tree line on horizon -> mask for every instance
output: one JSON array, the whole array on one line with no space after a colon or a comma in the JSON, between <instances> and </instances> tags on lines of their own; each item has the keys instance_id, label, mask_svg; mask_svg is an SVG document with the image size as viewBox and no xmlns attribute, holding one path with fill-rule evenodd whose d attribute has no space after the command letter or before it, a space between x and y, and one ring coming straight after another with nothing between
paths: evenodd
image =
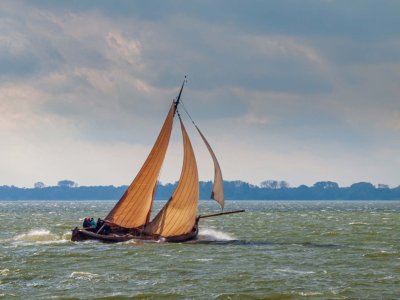
<instances>
[{"instance_id":1,"label":"tree line on horizon","mask_svg":"<svg viewBox=\"0 0 400 300\"><path fill-rule=\"evenodd\" d=\"M311 186L301 185L297 187L290 187L286 181L267 180L260 183L260 185L255 185L239 180L234 181L224 181L225 198L228 200L400 200L400 186L392 188L385 184L379 184L376 186L368 182L361 182L355 183L347 187L340 187L336 182L328 181L320 181ZM126 185L120 186L80 186L72 180L60 180L56 186L47 186L42 182L35 183L33 188L24 188L13 186L0 186L0 200L116 200L120 198L128 187ZM155 196L155 200L168 200L177 186L177 182L173 183L159 184L158 183ZM200 198L205 200L210 198L212 186L211 180L206 182L200 181Z\"/></svg>"}]
</instances>

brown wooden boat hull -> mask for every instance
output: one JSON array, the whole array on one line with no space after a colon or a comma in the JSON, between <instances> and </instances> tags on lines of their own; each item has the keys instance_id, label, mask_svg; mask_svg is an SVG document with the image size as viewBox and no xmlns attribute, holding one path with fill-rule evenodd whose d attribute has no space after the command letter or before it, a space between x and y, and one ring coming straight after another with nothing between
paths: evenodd
<instances>
[{"instance_id":1,"label":"brown wooden boat hull","mask_svg":"<svg viewBox=\"0 0 400 300\"><path fill-rule=\"evenodd\" d=\"M168 237L159 236L139 235L130 234L130 233L125 234L121 234L111 233L107 235L99 234L83 229L76 228L72 230L72 234L71 241L77 242L89 240L97 240L101 242L108 243L114 243L123 242L131 240L142 240L164 242L177 243L184 242L192 240L196 238L198 234L198 224L196 223L191 232L183 235Z\"/></svg>"},{"instance_id":2,"label":"brown wooden boat hull","mask_svg":"<svg viewBox=\"0 0 400 300\"><path fill-rule=\"evenodd\" d=\"M77 242L89 240L97 240L108 243L124 242L130 240L134 238L134 236L129 234L122 235L114 234L105 235L99 234L84 229L80 229L76 228L72 230L72 235L71 240Z\"/></svg>"}]
</instances>

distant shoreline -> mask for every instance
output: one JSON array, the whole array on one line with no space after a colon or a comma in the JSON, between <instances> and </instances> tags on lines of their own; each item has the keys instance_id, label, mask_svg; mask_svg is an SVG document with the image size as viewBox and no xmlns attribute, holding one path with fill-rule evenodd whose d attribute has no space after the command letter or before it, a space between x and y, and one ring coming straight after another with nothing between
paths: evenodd
<instances>
[{"instance_id":1,"label":"distant shoreline","mask_svg":"<svg viewBox=\"0 0 400 300\"><path fill-rule=\"evenodd\" d=\"M299 201L303 200L308 201L316 200L320 201L327 200L400 200L400 186L394 188L390 188L386 185L378 185L377 187L370 183L366 182L355 183L348 187L339 187L337 183L328 181L318 182L311 186L301 185L298 187L291 187L285 182L271 181L263 182L261 186L254 185L241 181L224 181L225 196L226 200L263 200L267 201L280 200ZM24 188L12 186L0 186L0 200L23 200L27 201L32 200L69 200L73 201L86 200L118 200L123 194L128 186L78 186L72 181L65 180L59 182L58 186L51 186L47 187L42 183L36 183L34 188ZM155 200L167 200L171 196L177 185L177 183L158 184L155 195ZM212 182L199 182L200 190L200 198L205 200L210 198L212 186Z\"/></svg>"}]
</instances>

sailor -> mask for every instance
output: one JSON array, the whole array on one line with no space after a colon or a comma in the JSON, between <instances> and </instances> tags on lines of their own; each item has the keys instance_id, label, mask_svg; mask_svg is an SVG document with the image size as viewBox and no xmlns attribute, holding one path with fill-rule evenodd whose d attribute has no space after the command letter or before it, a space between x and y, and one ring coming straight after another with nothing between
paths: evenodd
<instances>
[{"instance_id":1,"label":"sailor","mask_svg":"<svg viewBox=\"0 0 400 300\"><path fill-rule=\"evenodd\" d=\"M90 228L94 230L96 227L96 223L93 218L90 218Z\"/></svg>"},{"instance_id":2,"label":"sailor","mask_svg":"<svg viewBox=\"0 0 400 300\"><path fill-rule=\"evenodd\" d=\"M103 219L102 221L101 218L98 218L96 225L95 231L96 233L100 233L99 230L100 230L104 223Z\"/></svg>"},{"instance_id":3,"label":"sailor","mask_svg":"<svg viewBox=\"0 0 400 300\"><path fill-rule=\"evenodd\" d=\"M110 226L103 220L99 218L96 225L95 232L99 234L108 235L110 232Z\"/></svg>"},{"instance_id":4,"label":"sailor","mask_svg":"<svg viewBox=\"0 0 400 300\"><path fill-rule=\"evenodd\" d=\"M90 219L89 217L85 217L85 218L82 225L83 228L89 228L90 226Z\"/></svg>"}]
</instances>

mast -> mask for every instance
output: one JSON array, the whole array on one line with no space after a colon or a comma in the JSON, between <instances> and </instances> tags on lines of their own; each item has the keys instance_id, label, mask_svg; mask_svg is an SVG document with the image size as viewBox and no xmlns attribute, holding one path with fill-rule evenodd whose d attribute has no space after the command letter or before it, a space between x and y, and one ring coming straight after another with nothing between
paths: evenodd
<instances>
[{"instance_id":1,"label":"mast","mask_svg":"<svg viewBox=\"0 0 400 300\"><path fill-rule=\"evenodd\" d=\"M168 146L170 138L175 114L182 95L183 88L186 82L186 77L185 75L177 100L173 102L166 118L164 124L154 145L144 164L127 190L105 219L110 222L125 228L139 228L149 223L150 214L151 212L157 181L165 156Z\"/></svg>"},{"instance_id":2,"label":"mast","mask_svg":"<svg viewBox=\"0 0 400 300\"><path fill-rule=\"evenodd\" d=\"M187 81L187 77L185 74L184 80L181 87L179 94L175 103L175 106L177 110L179 104L183 89L184 86Z\"/></svg>"}]
</instances>

